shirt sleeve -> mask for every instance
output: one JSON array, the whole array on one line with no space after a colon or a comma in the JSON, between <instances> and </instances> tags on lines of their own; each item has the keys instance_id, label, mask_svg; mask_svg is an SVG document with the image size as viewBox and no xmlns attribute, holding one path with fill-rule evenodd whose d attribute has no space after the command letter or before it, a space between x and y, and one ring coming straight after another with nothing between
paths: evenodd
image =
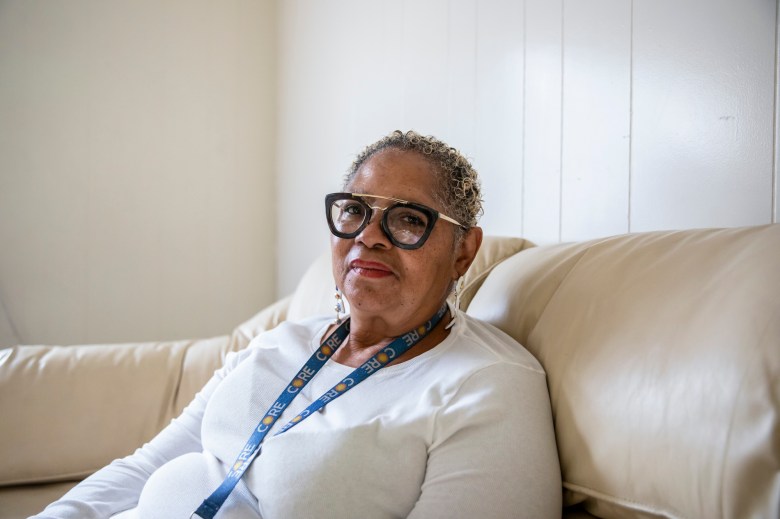
<instances>
[{"instance_id":1,"label":"shirt sleeve","mask_svg":"<svg viewBox=\"0 0 780 519\"><path fill-rule=\"evenodd\" d=\"M247 356L249 348L228 354L225 365L217 371L184 411L154 438L127 457L116 460L87 478L41 512L29 519L106 519L117 513L135 507L145 483L155 470L172 459L187 453L202 451L201 426L206 406L215 389L230 371Z\"/></svg>"},{"instance_id":2,"label":"shirt sleeve","mask_svg":"<svg viewBox=\"0 0 780 519\"><path fill-rule=\"evenodd\" d=\"M469 377L435 417L434 437L428 453L428 463L420 497L408 519L427 519L432 517L497 519L502 518L561 518L561 479L545 373L514 364L496 364L482 369Z\"/></svg>"}]
</instances>

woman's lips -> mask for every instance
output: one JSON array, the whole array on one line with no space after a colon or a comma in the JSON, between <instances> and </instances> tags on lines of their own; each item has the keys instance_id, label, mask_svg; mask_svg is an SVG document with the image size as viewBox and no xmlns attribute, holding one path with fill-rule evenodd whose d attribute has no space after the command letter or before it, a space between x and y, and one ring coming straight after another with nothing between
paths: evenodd
<instances>
[{"instance_id":1,"label":"woman's lips","mask_svg":"<svg viewBox=\"0 0 780 519\"><path fill-rule=\"evenodd\" d=\"M393 272L388 266L378 262L359 260L353 260L350 264L350 269L360 276L372 278L380 278L394 275Z\"/></svg>"}]
</instances>

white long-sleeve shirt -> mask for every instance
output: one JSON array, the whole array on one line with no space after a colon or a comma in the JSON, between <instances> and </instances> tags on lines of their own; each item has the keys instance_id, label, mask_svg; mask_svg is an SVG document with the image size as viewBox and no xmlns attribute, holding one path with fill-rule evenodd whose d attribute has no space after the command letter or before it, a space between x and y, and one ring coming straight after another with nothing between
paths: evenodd
<instances>
[{"instance_id":1,"label":"white long-sleeve shirt","mask_svg":"<svg viewBox=\"0 0 780 519\"><path fill-rule=\"evenodd\" d=\"M265 440L261 452L216 517L220 519L359 518L534 518L561 517L561 482L545 375L537 361L511 338L495 328L459 312L447 338L431 350L400 364L388 366L281 436L272 433L354 369L330 360L289 406ZM231 355L185 411L148 444L92 475L35 518L39 519L106 518L127 510L121 517L185 519L219 486L261 417L319 345L330 322L323 318L285 324L255 338L247 349Z\"/></svg>"}]
</instances>

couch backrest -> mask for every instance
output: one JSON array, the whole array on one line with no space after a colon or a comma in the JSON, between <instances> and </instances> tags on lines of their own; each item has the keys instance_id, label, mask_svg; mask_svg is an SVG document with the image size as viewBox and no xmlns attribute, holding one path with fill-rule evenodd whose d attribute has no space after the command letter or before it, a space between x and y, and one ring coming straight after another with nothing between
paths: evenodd
<instances>
[{"instance_id":1,"label":"couch backrest","mask_svg":"<svg viewBox=\"0 0 780 519\"><path fill-rule=\"evenodd\" d=\"M579 243L534 247L520 238L488 238L467 277L463 300L470 314L496 324L525 345L547 369L567 503L582 502L592 513L605 517L778 517L780 502L780 225L740 229L645 233ZM67 347L26 347L0 353L0 436L3 440L0 485L80 477L115 457L128 453L176 414L218 365L226 350L243 348L254 335L283 321L333 311L329 256L324 254L302 279L295 294L272 305L236 329L231 338L169 343ZM56 441L42 424L57 423ZM140 419L123 422L129 415Z\"/></svg>"},{"instance_id":2,"label":"couch backrest","mask_svg":"<svg viewBox=\"0 0 780 519\"><path fill-rule=\"evenodd\" d=\"M778 517L780 507L780 225L738 229L645 233L580 243L536 247L509 258L494 269L471 302L469 313L497 325L524 344L540 361L547 371L567 504L582 502L587 510L600 517L740 518Z\"/></svg>"}]
</instances>

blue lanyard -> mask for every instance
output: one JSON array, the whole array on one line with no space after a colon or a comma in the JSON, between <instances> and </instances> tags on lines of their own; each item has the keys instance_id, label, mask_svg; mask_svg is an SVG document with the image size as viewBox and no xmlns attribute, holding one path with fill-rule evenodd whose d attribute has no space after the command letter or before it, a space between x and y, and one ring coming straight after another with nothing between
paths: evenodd
<instances>
[{"instance_id":1,"label":"blue lanyard","mask_svg":"<svg viewBox=\"0 0 780 519\"><path fill-rule=\"evenodd\" d=\"M241 478L254 460L261 452L261 444L271 428L287 407L343 343L349 333L349 320L347 320L323 342L269 408L242 449L222 484L204 501L190 517L199 517L203 519L213 519ZM378 353L344 378L281 428L274 436L282 434L345 393L407 351L429 333L438 324L448 308L446 303L427 323L395 339Z\"/></svg>"}]
</instances>

